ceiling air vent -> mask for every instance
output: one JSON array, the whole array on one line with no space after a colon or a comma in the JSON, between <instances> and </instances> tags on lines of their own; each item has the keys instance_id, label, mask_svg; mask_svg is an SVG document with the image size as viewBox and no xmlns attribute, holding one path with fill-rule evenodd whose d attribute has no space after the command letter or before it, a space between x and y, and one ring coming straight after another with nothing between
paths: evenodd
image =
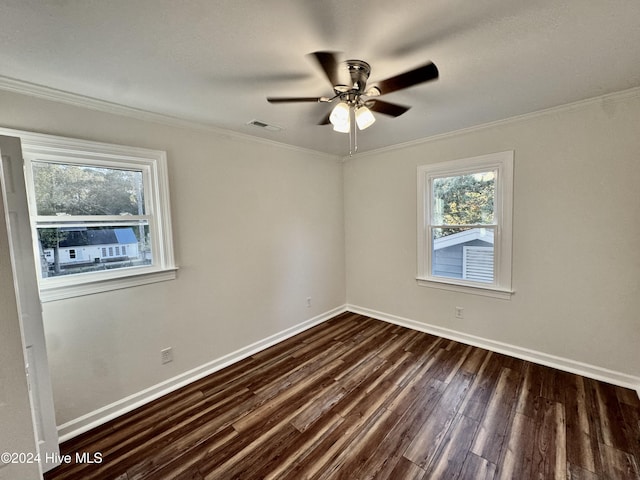
<instances>
[{"instance_id":1,"label":"ceiling air vent","mask_svg":"<svg viewBox=\"0 0 640 480\"><path fill-rule=\"evenodd\" d=\"M264 122L257 120L252 120L246 124L265 129L274 132L283 130L281 129L283 128L277 126L268 124Z\"/></svg>"}]
</instances>

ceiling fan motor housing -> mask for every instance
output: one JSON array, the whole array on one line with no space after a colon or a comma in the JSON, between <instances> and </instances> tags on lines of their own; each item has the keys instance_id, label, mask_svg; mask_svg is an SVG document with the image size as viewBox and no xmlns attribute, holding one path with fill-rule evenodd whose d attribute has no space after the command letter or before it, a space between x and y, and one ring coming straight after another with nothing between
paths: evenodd
<instances>
[{"instance_id":1,"label":"ceiling fan motor housing","mask_svg":"<svg viewBox=\"0 0 640 480\"><path fill-rule=\"evenodd\" d=\"M341 101L347 102L349 104L354 104L358 102L360 96L364 93L367 81L371 71L370 65L363 60L345 60L346 69L349 76L350 85L338 84L334 86L334 92L339 96Z\"/></svg>"}]
</instances>

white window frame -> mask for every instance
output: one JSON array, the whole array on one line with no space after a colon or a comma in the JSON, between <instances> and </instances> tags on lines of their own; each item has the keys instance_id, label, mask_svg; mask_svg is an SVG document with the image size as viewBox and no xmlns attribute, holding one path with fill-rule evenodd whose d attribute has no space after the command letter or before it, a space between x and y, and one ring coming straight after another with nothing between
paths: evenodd
<instances>
[{"instance_id":1,"label":"white window frame","mask_svg":"<svg viewBox=\"0 0 640 480\"><path fill-rule=\"evenodd\" d=\"M473 157L418 166L417 245L417 281L419 285L504 299L509 299L513 293L512 286L512 231L514 151L506 151ZM490 171L497 171L494 203L495 213L494 223L491 227L494 232L494 283L487 283L432 275L432 266L433 236L431 232L433 227L432 196L433 179Z\"/></svg>"},{"instance_id":2,"label":"white window frame","mask_svg":"<svg viewBox=\"0 0 640 480\"><path fill-rule=\"evenodd\" d=\"M36 258L41 258L36 225L38 219L36 215L35 196L31 162L35 161L142 170L145 195L145 218L148 222L151 235L152 265L46 278L38 277L41 301L46 302L175 279L177 268L174 261L166 152L135 147L123 146L1 128L0 134L20 138L23 152L25 176L31 224L33 248Z\"/></svg>"}]
</instances>

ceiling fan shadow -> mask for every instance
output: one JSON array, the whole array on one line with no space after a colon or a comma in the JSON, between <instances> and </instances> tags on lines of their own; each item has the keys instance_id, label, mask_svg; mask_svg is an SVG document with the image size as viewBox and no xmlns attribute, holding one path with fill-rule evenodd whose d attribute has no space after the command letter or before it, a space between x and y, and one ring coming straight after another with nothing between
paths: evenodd
<instances>
[{"instance_id":1,"label":"ceiling fan shadow","mask_svg":"<svg viewBox=\"0 0 640 480\"><path fill-rule=\"evenodd\" d=\"M312 73L283 72L278 73L254 73L250 75L244 75L240 74L236 75L216 75L211 77L211 81L214 83L227 84L233 84L253 86L257 81L263 84L287 82L296 82L306 80L313 77Z\"/></svg>"}]
</instances>

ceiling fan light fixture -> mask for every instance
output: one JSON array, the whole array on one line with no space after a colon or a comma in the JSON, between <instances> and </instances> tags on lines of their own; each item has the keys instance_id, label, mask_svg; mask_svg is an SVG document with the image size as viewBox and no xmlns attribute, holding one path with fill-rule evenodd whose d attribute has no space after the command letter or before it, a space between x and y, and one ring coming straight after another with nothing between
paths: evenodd
<instances>
[{"instance_id":1,"label":"ceiling fan light fixture","mask_svg":"<svg viewBox=\"0 0 640 480\"><path fill-rule=\"evenodd\" d=\"M338 125L333 125L333 130L340 133L349 133L350 131L350 123L348 120L346 123Z\"/></svg>"},{"instance_id":2,"label":"ceiling fan light fixture","mask_svg":"<svg viewBox=\"0 0 640 480\"><path fill-rule=\"evenodd\" d=\"M357 125L360 130L364 130L373 124L376 120L370 109L365 106L361 106L355 110L355 118Z\"/></svg>"},{"instance_id":3,"label":"ceiling fan light fixture","mask_svg":"<svg viewBox=\"0 0 640 480\"><path fill-rule=\"evenodd\" d=\"M396 104L376 99L377 97L437 79L439 75L438 68L430 61L421 66L378 82L373 86L367 88L367 84L371 71L370 65L364 61L355 59L345 60L349 80L347 84L341 83L346 80L345 75L338 75L342 65L339 60L336 52L324 51L316 51L311 54L317 62L332 86L334 95L330 97L266 97L269 103L288 103L311 102L331 103L338 98L338 103L332 110L327 118L326 114L318 124L321 125L332 124L335 131L349 134L350 144L350 153L358 151L357 138L357 131L366 129L373 124L376 120L372 111L393 117L398 117L407 111L410 107Z\"/></svg>"},{"instance_id":4,"label":"ceiling fan light fixture","mask_svg":"<svg viewBox=\"0 0 640 480\"><path fill-rule=\"evenodd\" d=\"M374 86L370 88L364 93L365 96L370 97L376 97L381 95L381 91L380 90L377 86Z\"/></svg>"},{"instance_id":5,"label":"ceiling fan light fixture","mask_svg":"<svg viewBox=\"0 0 640 480\"><path fill-rule=\"evenodd\" d=\"M349 105L345 102L339 102L333 109L330 115L329 120L334 127L334 130L343 133L348 133L350 130L350 109Z\"/></svg>"}]
</instances>

